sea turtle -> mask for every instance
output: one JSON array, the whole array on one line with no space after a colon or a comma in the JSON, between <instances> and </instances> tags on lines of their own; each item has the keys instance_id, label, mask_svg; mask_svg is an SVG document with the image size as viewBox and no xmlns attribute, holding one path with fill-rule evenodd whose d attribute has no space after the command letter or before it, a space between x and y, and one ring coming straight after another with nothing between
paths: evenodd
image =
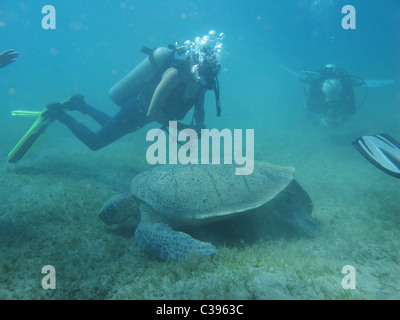
<instances>
[{"instance_id":1,"label":"sea turtle","mask_svg":"<svg viewBox=\"0 0 400 320\"><path fill-rule=\"evenodd\" d=\"M183 232L174 230L170 227L175 227L208 223L248 212L265 205L272 206L274 211L298 230L305 233L312 233L315 228L315 223L310 216L312 209L311 199L301 186L293 178L294 168L278 166L262 162L256 162L253 171L250 175L235 175L235 165L219 164L179 164L161 165L142 172L135 176L131 183L130 193L114 196L100 209L99 217L108 225L123 223L130 216L140 214L140 222L135 232L135 239L137 243L144 251L163 260L175 260L194 254L213 255L218 251L212 244L195 239Z\"/></svg>"}]
</instances>

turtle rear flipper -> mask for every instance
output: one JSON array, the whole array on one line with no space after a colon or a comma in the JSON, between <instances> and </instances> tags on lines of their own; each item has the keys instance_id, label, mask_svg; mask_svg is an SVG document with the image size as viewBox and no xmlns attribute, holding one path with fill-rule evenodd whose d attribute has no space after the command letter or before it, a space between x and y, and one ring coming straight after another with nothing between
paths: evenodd
<instances>
[{"instance_id":1,"label":"turtle rear flipper","mask_svg":"<svg viewBox=\"0 0 400 320\"><path fill-rule=\"evenodd\" d=\"M286 207L281 207L280 215L281 214L285 210L287 221L297 234L313 237L318 235L318 223L312 218L309 215L303 204L299 203L300 202L292 201L294 202L288 203Z\"/></svg>"},{"instance_id":2,"label":"turtle rear flipper","mask_svg":"<svg viewBox=\"0 0 400 320\"><path fill-rule=\"evenodd\" d=\"M299 234L310 236L316 236L318 233L318 224L311 216L312 208L313 210L312 200L303 188L299 184L296 180L293 180L286 189L271 202L269 208L273 210L279 218L293 228L293 230Z\"/></svg>"}]
</instances>

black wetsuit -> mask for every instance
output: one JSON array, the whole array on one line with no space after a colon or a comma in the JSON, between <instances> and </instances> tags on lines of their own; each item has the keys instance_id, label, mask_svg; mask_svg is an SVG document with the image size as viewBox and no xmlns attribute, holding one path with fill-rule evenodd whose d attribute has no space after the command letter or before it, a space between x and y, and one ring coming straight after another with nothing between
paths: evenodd
<instances>
[{"instance_id":1,"label":"black wetsuit","mask_svg":"<svg viewBox=\"0 0 400 320\"><path fill-rule=\"evenodd\" d=\"M136 97L127 101L121 108L117 114L112 117L109 116L103 112L89 105L84 106L82 111L91 117L102 126L101 129L96 132L91 131L91 130L79 121L68 114L64 112L58 117L58 120L67 126L75 136L91 149L94 150L98 150L117 140L121 137L127 134L136 131L152 121L147 117L147 113L140 110L139 106L140 104Z\"/></svg>"},{"instance_id":2,"label":"black wetsuit","mask_svg":"<svg viewBox=\"0 0 400 320\"><path fill-rule=\"evenodd\" d=\"M117 114L112 117L97 109L87 104L76 109L91 117L102 126L100 130L96 132L92 131L82 123L63 111L58 115L57 119L68 127L74 135L92 150L98 150L117 140L121 137L129 133L136 131L152 121L147 117L147 113L152 96L156 87L161 79L163 72L156 80L146 84L146 88L137 96L127 101L121 108ZM181 96L185 89L189 80L188 75L184 67L175 64L171 67L178 67L181 82L168 99L168 110L164 110L170 116L170 120L182 120L191 107L183 110L176 107Z\"/></svg>"}]
</instances>

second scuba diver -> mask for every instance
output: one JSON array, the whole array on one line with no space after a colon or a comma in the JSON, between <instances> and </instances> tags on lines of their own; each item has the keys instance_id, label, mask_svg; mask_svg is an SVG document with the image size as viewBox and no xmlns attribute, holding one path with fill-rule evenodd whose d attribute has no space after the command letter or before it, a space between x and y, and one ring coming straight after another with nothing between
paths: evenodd
<instances>
[{"instance_id":1,"label":"second scuba diver","mask_svg":"<svg viewBox=\"0 0 400 320\"><path fill-rule=\"evenodd\" d=\"M190 109L194 106L194 123L189 124L177 123L177 130L188 128L194 129L198 134L204 126L204 98L207 90L214 90L217 104L217 115L220 115L218 74L221 70L220 61L222 50L223 33L218 35L213 30L207 35L201 38L197 37L194 42L186 41L184 46L176 47L171 45L167 48L158 48L154 50L143 48L142 52L147 53L148 57L110 90L110 96L115 103L121 106L120 111L112 117L86 103L81 94L74 95L62 103L54 103L47 105L43 112L15 111L14 115L25 116L30 116L38 114L38 119L27 133L9 154L8 161L14 163L24 157L40 138L45 130L54 120L58 120L69 128L72 133L92 150L99 150L127 134L136 131L152 121L160 123L163 127L167 127L170 121L183 119ZM93 118L102 127L95 133L65 111L76 110ZM186 59L178 59L174 58L174 53L186 55Z\"/></svg>"},{"instance_id":2,"label":"second scuba diver","mask_svg":"<svg viewBox=\"0 0 400 320\"><path fill-rule=\"evenodd\" d=\"M306 96L306 106L311 116L317 118L321 124L327 127L335 128L339 127L343 127L348 118L355 113L358 107L365 101L367 94L367 86L363 80L357 77L348 74L348 73L332 64L329 64L321 68L320 72L313 72L305 71L300 74L300 80L304 82L304 92ZM356 101L354 89L355 86L365 86L365 96L362 102L357 105Z\"/></svg>"}]
</instances>

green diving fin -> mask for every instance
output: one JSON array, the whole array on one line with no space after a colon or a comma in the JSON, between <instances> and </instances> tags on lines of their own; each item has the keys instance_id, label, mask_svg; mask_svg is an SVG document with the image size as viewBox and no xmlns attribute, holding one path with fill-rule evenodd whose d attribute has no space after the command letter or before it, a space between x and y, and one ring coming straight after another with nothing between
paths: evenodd
<instances>
[{"instance_id":1,"label":"green diving fin","mask_svg":"<svg viewBox=\"0 0 400 320\"><path fill-rule=\"evenodd\" d=\"M42 111L34 111L16 110L11 112L12 116L23 117L37 117L36 121L33 124L27 132L21 139L18 143L11 151L8 155L7 159L9 163L15 163L24 158L40 139L43 135L47 128L54 120L48 117L44 116L45 112L49 110L46 106ZM70 98L60 103L63 105L70 101Z\"/></svg>"}]
</instances>

